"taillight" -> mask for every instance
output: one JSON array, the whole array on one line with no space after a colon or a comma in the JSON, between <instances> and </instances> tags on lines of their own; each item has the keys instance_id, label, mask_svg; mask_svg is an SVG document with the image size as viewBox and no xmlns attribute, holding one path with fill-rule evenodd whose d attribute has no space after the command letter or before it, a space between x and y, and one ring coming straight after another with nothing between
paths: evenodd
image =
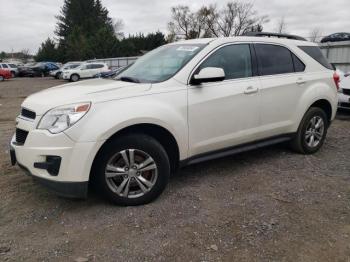
<instances>
[{"instance_id":1,"label":"taillight","mask_svg":"<svg viewBox=\"0 0 350 262\"><path fill-rule=\"evenodd\" d=\"M334 71L333 77L337 90L339 90L340 86L340 76L335 72Z\"/></svg>"}]
</instances>

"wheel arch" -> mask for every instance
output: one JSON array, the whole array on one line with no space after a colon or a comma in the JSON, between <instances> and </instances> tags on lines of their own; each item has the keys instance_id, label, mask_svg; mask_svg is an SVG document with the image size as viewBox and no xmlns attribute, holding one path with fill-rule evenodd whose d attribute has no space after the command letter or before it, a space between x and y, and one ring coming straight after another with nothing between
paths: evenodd
<instances>
[{"instance_id":1,"label":"wheel arch","mask_svg":"<svg viewBox=\"0 0 350 262\"><path fill-rule=\"evenodd\" d=\"M113 134L105 141L96 154L93 161L90 173L90 178L93 177L94 172L100 155L107 144L112 140L125 135L130 134L144 134L149 136L157 140L163 147L166 151L168 155L170 162L171 168L171 172L176 172L179 166L180 152L178 143L174 135L167 129L159 125L147 123L143 123L141 124L135 124L121 129Z\"/></svg>"},{"instance_id":2,"label":"wheel arch","mask_svg":"<svg viewBox=\"0 0 350 262\"><path fill-rule=\"evenodd\" d=\"M309 109L312 107L316 107L321 108L325 112L327 116L328 124L330 123L332 119L333 111L331 103L326 99L319 99L312 103Z\"/></svg>"}]
</instances>

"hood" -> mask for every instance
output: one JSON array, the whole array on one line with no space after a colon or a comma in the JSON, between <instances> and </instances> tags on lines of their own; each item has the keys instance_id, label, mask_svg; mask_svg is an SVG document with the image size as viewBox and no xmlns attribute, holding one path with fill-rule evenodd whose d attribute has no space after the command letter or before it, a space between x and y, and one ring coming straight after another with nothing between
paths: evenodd
<instances>
[{"instance_id":1,"label":"hood","mask_svg":"<svg viewBox=\"0 0 350 262\"><path fill-rule=\"evenodd\" d=\"M37 115L42 115L50 109L56 107L64 105L82 102L89 102L96 103L111 100L143 95L151 88L151 84L143 84L126 82L113 80L96 79L62 85L47 89L31 95L24 100L22 107L35 111Z\"/></svg>"}]
</instances>

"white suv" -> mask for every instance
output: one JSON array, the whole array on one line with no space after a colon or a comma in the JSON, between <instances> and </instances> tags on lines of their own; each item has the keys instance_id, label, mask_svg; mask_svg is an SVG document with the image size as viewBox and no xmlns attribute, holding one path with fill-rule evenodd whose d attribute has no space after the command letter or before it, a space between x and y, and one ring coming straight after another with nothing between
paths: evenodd
<instances>
[{"instance_id":1,"label":"white suv","mask_svg":"<svg viewBox=\"0 0 350 262\"><path fill-rule=\"evenodd\" d=\"M87 78L91 78L95 76L96 74L109 71L109 70L108 66L104 63L94 62L90 62L92 63L85 63L75 68L64 70L62 72L62 78L66 80L69 80L73 82L79 81L79 79Z\"/></svg>"},{"instance_id":2,"label":"white suv","mask_svg":"<svg viewBox=\"0 0 350 262\"><path fill-rule=\"evenodd\" d=\"M324 142L328 128L336 113L337 107L337 77L315 44L306 41L260 37L235 37L214 39L199 39L173 43L160 47L140 58L132 65L125 69L114 79L98 79L56 87L31 95L23 102L21 114L17 118L16 133L11 142L12 164L16 162L31 175L61 195L73 197L83 197L87 195L88 184L98 186L98 191L114 203L122 205L135 205L148 203L160 195L166 186L171 173L182 166L280 142L289 141L293 149L306 155L318 151Z\"/></svg>"}]
</instances>

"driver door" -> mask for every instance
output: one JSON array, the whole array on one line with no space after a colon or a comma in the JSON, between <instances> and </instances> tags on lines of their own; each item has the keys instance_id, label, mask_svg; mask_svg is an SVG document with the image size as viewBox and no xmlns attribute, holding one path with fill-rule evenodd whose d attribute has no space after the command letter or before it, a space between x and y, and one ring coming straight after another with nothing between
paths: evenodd
<instances>
[{"instance_id":1,"label":"driver door","mask_svg":"<svg viewBox=\"0 0 350 262\"><path fill-rule=\"evenodd\" d=\"M201 65L196 69L194 74L196 74L202 69L208 67L213 67L222 68L225 73L225 81L203 83L199 85L190 85L188 95L189 147L191 156L226 148L252 141L258 138L260 102L259 95L260 82L256 74L255 60L252 58L249 44L231 44L219 48L207 57Z\"/></svg>"}]
</instances>

